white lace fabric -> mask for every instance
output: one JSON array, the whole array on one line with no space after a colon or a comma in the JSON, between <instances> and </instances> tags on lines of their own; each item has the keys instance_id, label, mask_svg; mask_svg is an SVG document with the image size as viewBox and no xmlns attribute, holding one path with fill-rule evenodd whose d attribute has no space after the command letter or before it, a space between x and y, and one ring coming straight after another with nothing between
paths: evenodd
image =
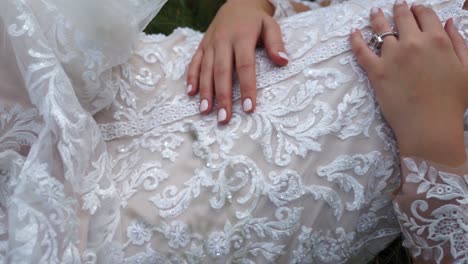
<instances>
[{"instance_id":1,"label":"white lace fabric","mask_svg":"<svg viewBox=\"0 0 468 264\"><path fill-rule=\"evenodd\" d=\"M468 162L458 168L449 168L445 166L417 158L407 157L402 159L402 174L403 182L402 187L394 199L394 205L405 240L404 245L409 248L415 260L426 263L468 263Z\"/></svg>"},{"instance_id":2,"label":"white lace fabric","mask_svg":"<svg viewBox=\"0 0 468 264\"><path fill-rule=\"evenodd\" d=\"M306 6L311 10L316 9L322 7L322 5L327 6L338 4L348 0L319 0L315 1L301 0L268 0L275 8L275 12L273 17L277 20L280 20L296 14L295 8L292 3L299 3Z\"/></svg>"},{"instance_id":3,"label":"white lace fabric","mask_svg":"<svg viewBox=\"0 0 468 264\"><path fill-rule=\"evenodd\" d=\"M169 36L136 34L127 40L121 36L106 36L111 32L123 33L119 25L130 25L129 31L140 29L165 1L140 0L124 1L116 13L128 11L126 16L101 15L115 20L113 24L91 15L85 23L79 16L96 2L84 1L75 17L67 18L67 12L54 0L3 0L0 12L5 45L0 46L2 61L2 90L0 113L0 262L27 263L339 263L372 257L400 233L397 220L392 208L392 193L399 185L398 157L394 140L378 109L365 74L352 56L348 40L350 29L355 26L369 33L368 15L371 4L381 6L388 15L394 1L352 1L288 17L280 22L291 61L288 67L278 68L271 64L264 51L257 51L258 108L254 114L246 115L241 111L239 84L235 82L233 119L228 126L218 126L215 115L201 116L198 112L198 99L185 96L187 66L203 35L188 29L179 29ZM462 1L425 1L434 7L442 20L458 16L462 33L468 26L461 11ZM113 45L111 40L126 40Z\"/></svg>"}]
</instances>

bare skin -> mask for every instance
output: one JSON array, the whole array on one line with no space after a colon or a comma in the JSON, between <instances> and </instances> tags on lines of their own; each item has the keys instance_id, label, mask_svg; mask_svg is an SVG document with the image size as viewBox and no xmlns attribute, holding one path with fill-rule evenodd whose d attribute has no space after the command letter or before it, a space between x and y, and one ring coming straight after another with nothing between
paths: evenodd
<instances>
[{"instance_id":1,"label":"bare skin","mask_svg":"<svg viewBox=\"0 0 468 264\"><path fill-rule=\"evenodd\" d=\"M228 123L232 114L232 78L234 71L237 73L240 83L243 110L247 113L254 112L256 104L256 94L255 49L258 43L262 43L272 61L279 66L284 66L288 64L288 59L278 24L273 19L274 8L268 0L229 0L219 11L206 33L190 64L187 80L187 94L193 96L200 93L200 113L207 114L213 110L214 99L216 97L218 120L222 125ZM297 11L304 11L309 9L305 6L300 4L293 4Z\"/></svg>"},{"instance_id":2,"label":"bare skin","mask_svg":"<svg viewBox=\"0 0 468 264\"><path fill-rule=\"evenodd\" d=\"M394 7L394 14L395 24L399 33L398 38L392 36L386 37L379 56L374 53L363 39L358 29L351 34L351 41L352 47L358 61L368 74L384 116L395 133L399 147L401 156L415 156L428 160L451 166L458 166L466 160L463 135L464 129L463 119L464 111L468 106L468 90L466 86L468 82L468 50L462 37L458 32L452 18L443 27L434 11L421 5L410 7L404 2L397 2ZM371 12L371 24L374 32L387 32L392 30L380 9L373 8Z\"/></svg>"}]
</instances>

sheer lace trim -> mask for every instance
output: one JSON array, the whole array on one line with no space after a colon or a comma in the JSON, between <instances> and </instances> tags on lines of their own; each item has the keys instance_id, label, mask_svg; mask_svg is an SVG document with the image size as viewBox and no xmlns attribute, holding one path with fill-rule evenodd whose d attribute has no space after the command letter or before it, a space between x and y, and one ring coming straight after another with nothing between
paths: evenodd
<instances>
[{"instance_id":1,"label":"sheer lace trim","mask_svg":"<svg viewBox=\"0 0 468 264\"><path fill-rule=\"evenodd\" d=\"M279 20L290 16L295 14L296 13L292 4L290 0L269 0L271 4L275 7L274 19Z\"/></svg>"},{"instance_id":2,"label":"sheer lace trim","mask_svg":"<svg viewBox=\"0 0 468 264\"><path fill-rule=\"evenodd\" d=\"M427 261L433 260L437 263L467 263L468 259L468 175L464 175L468 172L468 163L457 169L448 169L433 163L413 158L403 158L402 164L404 183L394 202L394 206L405 238L404 245L410 249L412 254L415 258Z\"/></svg>"}]
</instances>

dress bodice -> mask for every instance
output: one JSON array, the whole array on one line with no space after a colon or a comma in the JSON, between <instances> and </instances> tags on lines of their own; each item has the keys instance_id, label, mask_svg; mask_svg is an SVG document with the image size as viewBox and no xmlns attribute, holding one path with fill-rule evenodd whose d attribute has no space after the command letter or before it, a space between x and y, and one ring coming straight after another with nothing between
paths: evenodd
<instances>
[{"instance_id":1,"label":"dress bodice","mask_svg":"<svg viewBox=\"0 0 468 264\"><path fill-rule=\"evenodd\" d=\"M69 18L53 0L29 1L3 1L0 10L30 104L0 108L0 175L0 256L11 262L29 262L33 259L48 263L270 263L334 263L346 261L352 256L369 257L399 234L397 220L392 210L391 194L399 184L398 156L391 132L381 117L365 74L350 53L348 34L353 26L369 33L368 12L371 5L381 6L389 16L393 1L353 1L292 16L281 21L286 47L292 59L289 67L275 68L262 50L257 50L258 109L253 115L244 115L239 107L239 84L234 82L234 117L228 126L219 127L214 116L199 116L198 101L184 96L186 68L202 37L201 33L181 28L169 36L136 34L165 1L129 1L151 9L121 9L118 14L128 10L127 22L117 21L113 25L124 25L121 31L106 26L94 28L77 13ZM468 25L460 11L462 1L433 0L424 2L434 7L443 21L453 16L462 18L459 26L464 33ZM127 32L133 32L133 43L125 39ZM90 21L114 16L103 14L101 18L89 17ZM74 20L85 23L79 27ZM90 0L83 4L98 3Z\"/></svg>"}]
</instances>

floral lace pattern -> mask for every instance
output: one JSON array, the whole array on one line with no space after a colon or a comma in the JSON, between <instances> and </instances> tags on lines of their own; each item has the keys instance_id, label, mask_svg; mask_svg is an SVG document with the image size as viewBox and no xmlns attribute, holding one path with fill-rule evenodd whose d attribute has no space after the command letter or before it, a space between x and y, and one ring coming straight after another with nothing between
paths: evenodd
<instances>
[{"instance_id":1,"label":"floral lace pattern","mask_svg":"<svg viewBox=\"0 0 468 264\"><path fill-rule=\"evenodd\" d=\"M352 26L368 31L368 10L371 3L390 11L393 1L351 1L289 17L281 21L287 48L292 59L289 67L275 68L261 49L257 53L258 107L255 113L247 115L240 110L240 85L235 81L233 118L228 126L218 126L215 115L199 116L197 99L184 95L186 69L202 35L189 29L179 29L169 36L139 34L131 50L106 48L108 28L94 24L104 38L93 39L94 35L75 25L64 14L57 0L21 1L5 1L1 17L7 28L34 109L21 106L0 109L0 171L2 183L0 193L0 257L7 262L79 263L341 263L353 257L365 258L373 255L399 234L397 220L392 210L391 194L399 185L398 157L395 142L379 111L365 74L350 53L348 34ZM120 18L129 18L131 25L144 24L150 13L158 10L164 1L132 0L131 13ZM459 15L461 1L430 1L443 20ZM29 147L26 158L16 154ZM96 3L83 0L80 5Z\"/></svg>"},{"instance_id":2,"label":"floral lace pattern","mask_svg":"<svg viewBox=\"0 0 468 264\"><path fill-rule=\"evenodd\" d=\"M288 17L295 14L296 13L293 6L292 5L291 1L287 0L269 0L270 2L275 8L274 18L277 20Z\"/></svg>"},{"instance_id":3,"label":"floral lace pattern","mask_svg":"<svg viewBox=\"0 0 468 264\"><path fill-rule=\"evenodd\" d=\"M468 263L468 175L464 175L440 168L441 166L417 159L409 158L403 158L403 167L404 177L406 182L396 198L394 205L405 238L404 245L410 249L413 256L425 261L433 260L437 263ZM461 173L466 173L466 169L460 168Z\"/></svg>"}]
</instances>

